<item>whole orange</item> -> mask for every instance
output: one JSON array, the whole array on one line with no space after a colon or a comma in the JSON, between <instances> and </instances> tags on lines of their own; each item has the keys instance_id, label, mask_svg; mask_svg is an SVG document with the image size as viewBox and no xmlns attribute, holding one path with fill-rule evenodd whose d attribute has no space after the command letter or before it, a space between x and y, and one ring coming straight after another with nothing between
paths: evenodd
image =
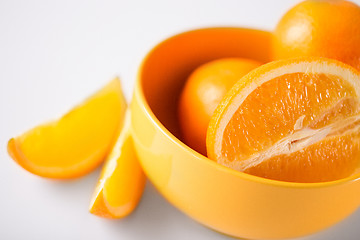
<instances>
[{"instance_id":1,"label":"whole orange","mask_svg":"<svg viewBox=\"0 0 360 240\"><path fill-rule=\"evenodd\" d=\"M360 69L360 7L354 3L342 0L308 0L300 3L288 11L281 19L274 32L273 47L273 56L274 60L304 56L316 56L336 59Z\"/></svg>"},{"instance_id":2,"label":"whole orange","mask_svg":"<svg viewBox=\"0 0 360 240\"><path fill-rule=\"evenodd\" d=\"M180 126L184 142L190 147L204 155L206 155L206 135L207 129L210 119L219 103L231 87L246 74L253 69L261 65L261 63L250 59L234 58L225 58L212 61L197 68L189 77L186 82L180 97L178 113Z\"/></svg>"}]
</instances>

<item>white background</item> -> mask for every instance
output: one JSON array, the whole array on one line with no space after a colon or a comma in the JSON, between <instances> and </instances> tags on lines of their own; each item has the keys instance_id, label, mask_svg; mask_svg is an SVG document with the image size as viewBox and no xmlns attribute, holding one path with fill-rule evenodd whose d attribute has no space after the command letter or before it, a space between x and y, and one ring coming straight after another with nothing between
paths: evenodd
<instances>
[{"instance_id":1,"label":"white background","mask_svg":"<svg viewBox=\"0 0 360 240\"><path fill-rule=\"evenodd\" d=\"M161 1L157 0L143 1L118 0L110 1L28 1L0 0L0 177L1 181L0 198L0 239L157 239L230 239L195 222L173 207L159 195L152 185L148 182L140 205L132 215L122 220L109 220L101 219L88 213L88 203L100 170L80 179L66 182L49 181L28 173L11 160L6 151L7 140L40 123L59 116L103 85L115 75L121 76L126 96L130 99L138 66L145 54L158 42L176 33L194 28L227 25L252 27L271 30L284 12L298 1L264 0L245 1L233 0L223 0L219 1L201 0ZM313 240L318 239L360 239L360 209L356 213L334 227L303 239Z\"/></svg>"}]
</instances>

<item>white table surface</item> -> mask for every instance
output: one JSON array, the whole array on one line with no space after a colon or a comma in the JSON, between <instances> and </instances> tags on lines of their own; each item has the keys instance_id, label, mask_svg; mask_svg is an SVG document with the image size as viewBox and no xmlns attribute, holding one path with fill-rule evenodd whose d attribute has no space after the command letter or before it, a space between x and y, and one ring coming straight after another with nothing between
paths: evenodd
<instances>
[{"instance_id":1,"label":"white table surface","mask_svg":"<svg viewBox=\"0 0 360 240\"><path fill-rule=\"evenodd\" d=\"M148 182L140 205L132 215L123 220L110 220L102 219L88 213L89 200L100 169L80 179L68 182L60 182L47 180L28 173L11 160L6 151L7 140L40 123L59 116L103 85L115 75L119 75L122 79L126 96L130 99L138 66L144 55L158 42L176 33L195 28L211 26L245 26L271 30L284 12L298 1L264 0L245 1L235 0L225 0L217 1L203 0L161 1L157 0L143 1L118 0L110 1L30 1L0 0L0 175L1 183L0 207L0 239L88 239L231 239L202 226L186 216L171 205ZM305 240L345 239L350 240L360 239L360 209L357 212L339 224L319 233L300 239Z\"/></svg>"}]
</instances>

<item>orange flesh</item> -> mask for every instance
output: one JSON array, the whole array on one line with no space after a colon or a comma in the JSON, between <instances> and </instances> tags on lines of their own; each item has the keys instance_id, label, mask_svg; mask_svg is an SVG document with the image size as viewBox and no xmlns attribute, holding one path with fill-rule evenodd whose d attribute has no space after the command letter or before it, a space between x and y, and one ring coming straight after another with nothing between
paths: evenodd
<instances>
[{"instance_id":1,"label":"orange flesh","mask_svg":"<svg viewBox=\"0 0 360 240\"><path fill-rule=\"evenodd\" d=\"M229 122L224 131L221 154L227 161L232 162L246 161L241 170L247 173L272 179L299 182L316 182L334 180L349 176L358 166L360 157L359 132L356 128L359 124L355 116L359 115L359 102L355 92L349 83L335 76L322 74L302 73L292 73L277 77L261 85L248 95ZM329 131L324 135L307 145L302 143L313 136L298 139L291 137L309 130ZM276 152L272 148L284 138L294 139L288 144L289 152L285 154ZM354 116L353 123L349 117Z\"/></svg>"}]
</instances>

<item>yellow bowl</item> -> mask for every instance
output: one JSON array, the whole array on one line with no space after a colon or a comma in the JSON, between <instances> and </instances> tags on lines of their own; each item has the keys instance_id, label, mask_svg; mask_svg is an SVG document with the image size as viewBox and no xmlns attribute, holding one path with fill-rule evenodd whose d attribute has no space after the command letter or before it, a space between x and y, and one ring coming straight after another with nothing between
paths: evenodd
<instances>
[{"instance_id":1,"label":"yellow bowl","mask_svg":"<svg viewBox=\"0 0 360 240\"><path fill-rule=\"evenodd\" d=\"M360 204L360 175L332 182L320 183L293 183L270 180L250 175L221 166L196 152L179 140L179 131L176 113L178 96L189 73L201 64L222 57L244 57L266 62L270 60L270 33L262 31L239 28L210 28L186 32L175 36L159 44L148 54L140 68L131 106L133 135L136 150L142 166L147 176L165 198L176 207L197 221L217 231L236 237L255 239L274 239L295 237L312 233L334 224L347 216L357 209Z\"/></svg>"}]
</instances>

